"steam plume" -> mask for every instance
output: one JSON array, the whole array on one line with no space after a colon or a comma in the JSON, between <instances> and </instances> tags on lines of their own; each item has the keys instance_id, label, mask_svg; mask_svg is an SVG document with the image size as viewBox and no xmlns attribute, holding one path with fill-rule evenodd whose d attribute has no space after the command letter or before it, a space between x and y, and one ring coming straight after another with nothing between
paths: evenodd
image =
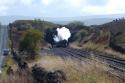
<instances>
[{"instance_id":1,"label":"steam plume","mask_svg":"<svg viewBox=\"0 0 125 83\"><path fill-rule=\"evenodd\" d=\"M65 40L69 41L67 40L70 38L71 34L69 29L65 27L61 27L63 28L57 28L56 31L57 31L57 35L55 35L53 39L54 39L55 42L59 42Z\"/></svg>"}]
</instances>

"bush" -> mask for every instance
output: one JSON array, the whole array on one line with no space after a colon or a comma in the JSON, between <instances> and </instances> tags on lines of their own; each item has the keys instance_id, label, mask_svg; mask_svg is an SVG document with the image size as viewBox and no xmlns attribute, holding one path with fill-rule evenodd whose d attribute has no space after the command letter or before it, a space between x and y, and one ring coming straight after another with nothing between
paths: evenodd
<instances>
[{"instance_id":1,"label":"bush","mask_svg":"<svg viewBox=\"0 0 125 83\"><path fill-rule=\"evenodd\" d=\"M39 52L41 41L43 38L43 33L38 30L32 29L28 29L25 33L22 39L19 44L19 51L22 52L26 52L28 54L32 55L37 54L38 50Z\"/></svg>"},{"instance_id":2,"label":"bush","mask_svg":"<svg viewBox=\"0 0 125 83\"><path fill-rule=\"evenodd\" d=\"M82 30L78 32L73 36L73 40L80 42L87 36L89 35L88 31L84 30Z\"/></svg>"},{"instance_id":3,"label":"bush","mask_svg":"<svg viewBox=\"0 0 125 83\"><path fill-rule=\"evenodd\" d=\"M114 42L115 45L120 46L120 47L125 49L125 32L122 32L118 34L114 37L113 41L114 39L113 43Z\"/></svg>"},{"instance_id":4,"label":"bush","mask_svg":"<svg viewBox=\"0 0 125 83\"><path fill-rule=\"evenodd\" d=\"M10 55L6 57L2 66L3 70L3 74L6 74L9 67L14 64L14 60L13 59Z\"/></svg>"},{"instance_id":5,"label":"bush","mask_svg":"<svg viewBox=\"0 0 125 83\"><path fill-rule=\"evenodd\" d=\"M125 32L121 32L117 33L114 37L113 35L112 40L110 43L110 46L117 51L122 52L120 53L125 53Z\"/></svg>"},{"instance_id":6,"label":"bush","mask_svg":"<svg viewBox=\"0 0 125 83\"><path fill-rule=\"evenodd\" d=\"M36 81L36 83L62 83L66 80L66 76L64 72L59 70L55 71L56 72L51 72L47 71L43 68L42 67L38 67L36 64L35 66L33 66L32 70L32 74L34 78Z\"/></svg>"}]
</instances>

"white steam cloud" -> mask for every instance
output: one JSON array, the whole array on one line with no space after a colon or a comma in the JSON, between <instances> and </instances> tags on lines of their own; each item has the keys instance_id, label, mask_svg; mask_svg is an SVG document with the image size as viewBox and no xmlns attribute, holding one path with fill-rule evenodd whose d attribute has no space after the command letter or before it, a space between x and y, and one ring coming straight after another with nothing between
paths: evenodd
<instances>
[{"instance_id":1,"label":"white steam cloud","mask_svg":"<svg viewBox=\"0 0 125 83\"><path fill-rule=\"evenodd\" d=\"M55 42L59 42L65 40L69 41L67 40L70 38L71 34L69 29L65 27L61 27L63 28L57 28L56 31L57 31L57 35L55 35L53 39L54 39Z\"/></svg>"}]
</instances>

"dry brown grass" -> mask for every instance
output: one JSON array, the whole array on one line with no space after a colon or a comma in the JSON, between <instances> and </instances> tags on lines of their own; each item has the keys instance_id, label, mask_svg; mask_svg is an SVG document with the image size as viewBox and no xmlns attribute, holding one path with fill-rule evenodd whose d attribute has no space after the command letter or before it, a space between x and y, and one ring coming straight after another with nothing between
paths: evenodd
<instances>
[{"instance_id":1,"label":"dry brown grass","mask_svg":"<svg viewBox=\"0 0 125 83\"><path fill-rule=\"evenodd\" d=\"M37 62L37 64L41 65L41 66L50 71L61 70L65 72L67 76L67 81L64 83L123 83L122 81L115 77L110 77L109 72L108 74L105 70L109 71L107 70L109 69L105 66L99 63L94 61L95 60L88 60L83 59L83 61L81 61L77 59L69 57L66 57L65 59L58 56L55 56L49 55L47 56L43 56L40 61Z\"/></svg>"},{"instance_id":2,"label":"dry brown grass","mask_svg":"<svg viewBox=\"0 0 125 83\"><path fill-rule=\"evenodd\" d=\"M31 67L35 64L40 64L38 65L48 70L49 71L61 70L65 72L66 73L67 81L66 79L65 83L124 83L123 81L114 76L111 76L110 74L103 70L108 70L108 68L106 66L94 61L95 60L91 60L83 59L83 61L76 59L77 58L67 57L63 58L59 56L47 55L46 56L42 56L41 59L36 62L30 63L29 64L30 68ZM33 83L33 81L32 76L28 76L26 75L22 76L18 75L16 76L8 77L8 76L5 78L1 80L0 79L0 83Z\"/></svg>"},{"instance_id":3,"label":"dry brown grass","mask_svg":"<svg viewBox=\"0 0 125 83\"><path fill-rule=\"evenodd\" d=\"M14 75L10 75L0 79L0 83L34 83L33 79L31 75L25 75L27 74L23 75L20 75L16 74Z\"/></svg>"},{"instance_id":4,"label":"dry brown grass","mask_svg":"<svg viewBox=\"0 0 125 83\"><path fill-rule=\"evenodd\" d=\"M92 43L93 42L88 42L86 43L82 45L81 44L79 48L79 44L72 44L71 47L76 48L84 49L91 50L92 50L105 53L113 55L114 57L118 57L124 59L125 59L125 54L123 54L114 50L111 48L105 45Z\"/></svg>"}]
</instances>

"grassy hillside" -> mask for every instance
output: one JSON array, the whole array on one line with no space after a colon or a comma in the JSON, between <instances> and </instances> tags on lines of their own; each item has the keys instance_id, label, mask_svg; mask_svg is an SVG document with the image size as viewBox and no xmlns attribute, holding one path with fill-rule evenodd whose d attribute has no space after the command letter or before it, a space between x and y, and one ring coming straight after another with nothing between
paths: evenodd
<instances>
[{"instance_id":1,"label":"grassy hillside","mask_svg":"<svg viewBox=\"0 0 125 83\"><path fill-rule=\"evenodd\" d=\"M10 24L9 25L10 29L11 27L11 31L10 34L11 32L11 37L13 41L13 44L14 48L18 48L19 44L19 43L21 40L21 39L26 31L30 28L39 30L40 31L44 34L45 34L45 31L50 28L50 29L55 27L58 25L50 22L44 21L42 21L38 19L36 20L18 20ZM42 45L46 45L46 44L43 40L42 44L43 43Z\"/></svg>"},{"instance_id":2,"label":"grassy hillside","mask_svg":"<svg viewBox=\"0 0 125 83\"><path fill-rule=\"evenodd\" d=\"M103 28L107 29L114 35L122 31L125 31L125 19L123 18L119 19L117 19L110 22L106 23L102 25L96 26L99 28L103 29Z\"/></svg>"},{"instance_id":3,"label":"grassy hillside","mask_svg":"<svg viewBox=\"0 0 125 83\"><path fill-rule=\"evenodd\" d=\"M109 49L111 45L112 48L113 46L113 50L118 44L119 46L119 48L117 49L121 48L123 49L124 52L124 49L122 45L124 44L122 43L123 44L118 43L121 41L124 42L124 40L122 40L116 39L118 35L117 34L121 33L122 30L122 33L125 29L124 27L125 27L124 23L125 21L124 19L115 20L111 22L101 25L97 26L86 26L83 22L75 21L70 23L66 25L60 25L45 21L42 21L38 19L36 20L18 20L14 22L11 24L10 25L12 28L12 32L11 30L12 34L13 42L15 48L18 48L19 44L20 39L21 41L22 36L25 32L27 29L31 28L39 30L45 34L45 38L46 41L42 42L40 43L44 43L41 45L47 46L47 42L45 42L48 40L51 41L52 39L52 34L54 29L60 26L61 28L61 26L65 26L70 29L70 30L72 34L71 38L69 40L71 45L74 44L78 46L79 47L88 46L84 44L86 44L92 42L92 44L95 44L95 46L100 44L101 45L105 48L101 48L104 49L108 47ZM117 42L114 41L115 40L117 40ZM117 50L120 51L121 51L121 50ZM117 45L115 44L117 43ZM93 28L94 27L96 28ZM47 39L46 38L47 36Z\"/></svg>"},{"instance_id":4,"label":"grassy hillside","mask_svg":"<svg viewBox=\"0 0 125 83\"><path fill-rule=\"evenodd\" d=\"M110 31L111 35L110 39L110 43L109 41L111 47L116 50L122 52L123 54L125 50L124 46L125 42L124 38L125 26L125 19L123 18L114 20L111 22L98 26L97 27L97 28L102 29L108 29L106 30Z\"/></svg>"}]
</instances>

